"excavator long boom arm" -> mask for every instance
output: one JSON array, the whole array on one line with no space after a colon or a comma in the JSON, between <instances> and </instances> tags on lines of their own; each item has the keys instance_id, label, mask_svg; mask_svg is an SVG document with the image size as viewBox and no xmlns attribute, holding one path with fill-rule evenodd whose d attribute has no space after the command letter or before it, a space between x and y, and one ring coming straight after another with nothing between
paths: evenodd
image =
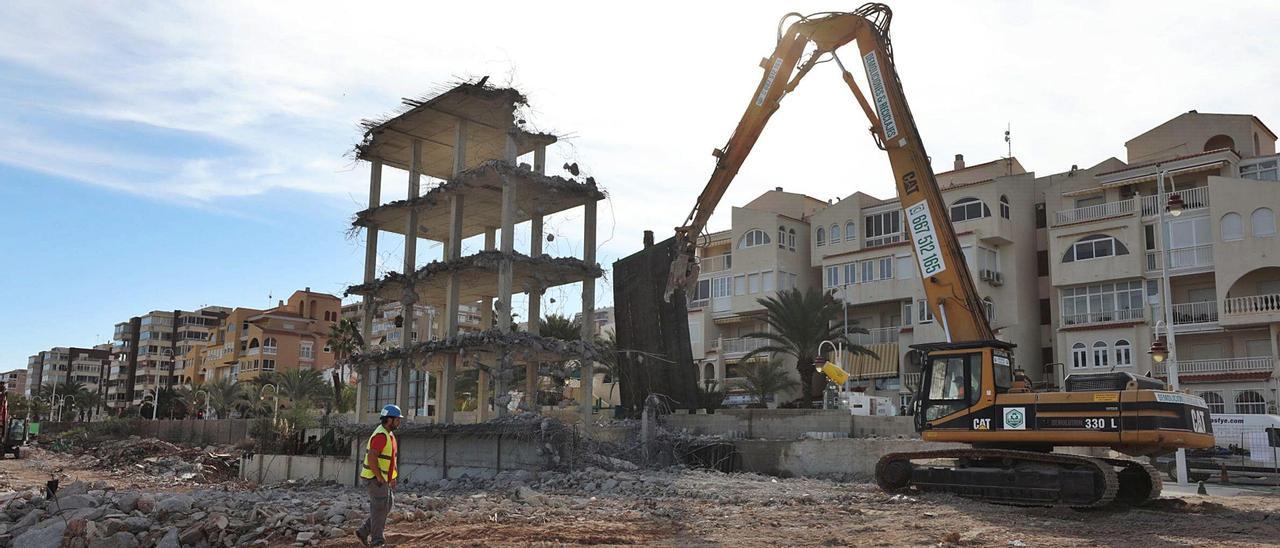
<instances>
[{"instance_id":1,"label":"excavator long boom arm","mask_svg":"<svg viewBox=\"0 0 1280 548\"><path fill-rule=\"evenodd\" d=\"M904 234L912 242L930 310L941 323L948 342L992 340L994 336L964 258L895 69L888 34L891 12L884 4L871 3L853 12L833 12L802 16L790 13L782 22L797 17L780 35L774 53L760 63L765 72L728 144L713 152L717 160L713 173L683 226L676 228L677 255L668 281L667 298L698 277L696 253L697 241L717 205L783 99L820 61L835 60L841 69L843 78L870 121L872 136L889 157L902 210L900 220ZM870 89L869 97L864 94L835 52L850 41L857 44Z\"/></svg>"}]
</instances>

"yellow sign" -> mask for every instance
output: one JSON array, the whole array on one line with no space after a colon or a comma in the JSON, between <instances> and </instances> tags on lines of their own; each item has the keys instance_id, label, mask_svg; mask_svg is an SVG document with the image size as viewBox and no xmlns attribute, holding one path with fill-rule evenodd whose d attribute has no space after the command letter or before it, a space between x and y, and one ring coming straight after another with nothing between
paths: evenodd
<instances>
[{"instance_id":1,"label":"yellow sign","mask_svg":"<svg viewBox=\"0 0 1280 548\"><path fill-rule=\"evenodd\" d=\"M1119 402L1119 393L1105 393L1095 393L1093 397L1093 401L1098 402Z\"/></svg>"},{"instance_id":2,"label":"yellow sign","mask_svg":"<svg viewBox=\"0 0 1280 548\"><path fill-rule=\"evenodd\" d=\"M822 373L834 383L841 386L849 377L848 373L838 366L831 362L826 362L821 369Z\"/></svg>"}]
</instances>

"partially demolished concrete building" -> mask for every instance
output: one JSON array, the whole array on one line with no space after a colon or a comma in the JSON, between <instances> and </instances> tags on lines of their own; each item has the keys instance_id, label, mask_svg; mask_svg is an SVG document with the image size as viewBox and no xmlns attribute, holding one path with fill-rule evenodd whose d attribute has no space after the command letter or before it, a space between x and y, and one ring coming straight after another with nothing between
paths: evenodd
<instances>
[{"instance_id":1,"label":"partially demolished concrete building","mask_svg":"<svg viewBox=\"0 0 1280 548\"><path fill-rule=\"evenodd\" d=\"M528 130L521 112L527 101L518 90L488 86L484 82L462 83L425 99L403 101L404 109L384 119L364 122L365 134L354 154L370 164L369 208L356 214L354 228L368 231L363 282L348 289L347 294L364 296L362 332L369 335L379 304L398 301L411 319L415 303L444 309L443 321L428 340L414 340L405 321L399 347L371 349L353 359L371 373L360 380L360 415L375 405L368 379L394 371L399 405L407 412L425 407L428 376L435 378L436 423L453 424L456 381L462 369L479 369L477 420L507 412L510 390L523 391L523 406L536 410L538 363L575 359L590 364L594 355L594 321L583 320L581 341L562 341L537 334L543 291L556 286L582 282L582 308L589 316L595 307L595 280L603 274L595 258L597 203L605 197L592 179L546 175L546 152L556 136ZM584 235L582 258L551 258L542 252L545 217L582 206ZM383 231L404 235L403 271L377 276L378 238ZM381 204L383 169L388 166L408 172L406 199ZM478 303L486 331L459 334L457 319L460 305ZM526 293L531 333L513 332L512 295ZM442 258L418 268L418 240L442 243ZM516 250L515 225L528 222L530 236L527 255ZM463 257L463 240L484 236L484 251ZM579 403L585 420L589 418L594 400L588 382ZM511 386L517 367L524 367L525 386ZM489 411L489 382L493 382L493 410ZM423 175L439 181L424 188Z\"/></svg>"}]
</instances>

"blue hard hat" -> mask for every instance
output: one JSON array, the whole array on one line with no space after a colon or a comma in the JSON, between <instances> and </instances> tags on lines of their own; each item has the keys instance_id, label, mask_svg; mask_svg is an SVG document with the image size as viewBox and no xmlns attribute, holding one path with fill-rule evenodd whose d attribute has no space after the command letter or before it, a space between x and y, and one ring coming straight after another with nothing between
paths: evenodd
<instances>
[{"instance_id":1,"label":"blue hard hat","mask_svg":"<svg viewBox=\"0 0 1280 548\"><path fill-rule=\"evenodd\" d=\"M388 404L381 409L380 417L385 417L398 418L402 416L400 408L394 404Z\"/></svg>"}]
</instances>

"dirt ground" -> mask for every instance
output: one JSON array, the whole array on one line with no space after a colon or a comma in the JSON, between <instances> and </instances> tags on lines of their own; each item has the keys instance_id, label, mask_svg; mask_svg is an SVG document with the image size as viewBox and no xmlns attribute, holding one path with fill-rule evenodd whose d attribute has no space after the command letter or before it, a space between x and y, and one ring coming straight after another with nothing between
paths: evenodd
<instances>
[{"instance_id":1,"label":"dirt ground","mask_svg":"<svg viewBox=\"0 0 1280 548\"><path fill-rule=\"evenodd\" d=\"M386 540L399 546L554 546L579 545L738 546L1122 546L1127 547L1179 545L1247 546L1280 545L1280 495L1247 492L1231 496L1166 497L1146 507L1089 511L999 506L942 495L890 496L867 484L679 470L639 474L619 484L543 477L530 482L530 488L441 490L426 486L406 487L400 494ZM69 480L104 481L116 488L156 492L189 489L181 485L163 485L150 478L93 469L78 469L61 455L35 450L20 460L0 459L0 489L20 489L43 485L52 475ZM322 541L319 546L356 547L360 544L352 536Z\"/></svg>"}]
</instances>

